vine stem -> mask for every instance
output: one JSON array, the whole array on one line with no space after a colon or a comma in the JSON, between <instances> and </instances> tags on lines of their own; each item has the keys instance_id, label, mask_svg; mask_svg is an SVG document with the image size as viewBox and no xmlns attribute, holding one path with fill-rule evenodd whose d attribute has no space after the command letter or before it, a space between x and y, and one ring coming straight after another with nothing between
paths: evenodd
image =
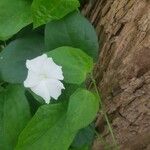
<instances>
[{"instance_id":1,"label":"vine stem","mask_svg":"<svg viewBox=\"0 0 150 150\"><path fill-rule=\"evenodd\" d=\"M114 145L115 145L116 149L118 149L117 146L117 142L116 142L114 134L110 123L106 112L105 112L103 104L101 98L100 94L97 87L96 82L93 76L93 74L91 74L91 79L94 86L95 90L100 102L101 111L103 114L108 126L109 131L112 137Z\"/></svg>"}]
</instances>

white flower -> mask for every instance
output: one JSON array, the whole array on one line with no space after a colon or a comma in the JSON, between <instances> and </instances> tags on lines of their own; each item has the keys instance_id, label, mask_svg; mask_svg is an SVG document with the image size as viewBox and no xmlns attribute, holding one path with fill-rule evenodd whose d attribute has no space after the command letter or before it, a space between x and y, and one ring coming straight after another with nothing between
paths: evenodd
<instances>
[{"instance_id":1,"label":"white flower","mask_svg":"<svg viewBox=\"0 0 150 150\"><path fill-rule=\"evenodd\" d=\"M33 92L40 96L44 99L46 103L49 103L52 96L56 101L61 94L61 90L64 89L65 89L63 85L63 84L59 81L64 79L62 69L62 67L55 64L52 58L48 58L46 54L44 54L31 60L27 60L26 62L26 66L28 69L28 73L27 78L24 82L24 86L31 89Z\"/></svg>"}]
</instances>

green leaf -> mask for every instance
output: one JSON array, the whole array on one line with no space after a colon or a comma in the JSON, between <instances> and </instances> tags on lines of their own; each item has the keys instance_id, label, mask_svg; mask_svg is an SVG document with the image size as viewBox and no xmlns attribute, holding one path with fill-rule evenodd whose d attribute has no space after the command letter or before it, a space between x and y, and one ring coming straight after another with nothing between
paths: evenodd
<instances>
[{"instance_id":1,"label":"green leaf","mask_svg":"<svg viewBox=\"0 0 150 150\"><path fill-rule=\"evenodd\" d=\"M25 92L23 87L19 85L9 85L6 90L2 92L0 92L0 149L3 150L12 150L16 144L17 142L18 137L20 133L26 125L30 118L30 114L29 107L27 100L24 94L24 92Z\"/></svg>"},{"instance_id":2,"label":"green leaf","mask_svg":"<svg viewBox=\"0 0 150 150\"><path fill-rule=\"evenodd\" d=\"M80 13L76 12L74 12L61 19L61 20L49 22L46 26L45 33L45 41L46 49L48 50L52 50L59 47L64 46L69 46L78 48L84 50L87 54L95 59L97 58L98 54L98 49L99 49L97 36L95 31L93 27L86 18L81 15Z\"/></svg>"},{"instance_id":3,"label":"green leaf","mask_svg":"<svg viewBox=\"0 0 150 150\"><path fill-rule=\"evenodd\" d=\"M86 145L80 148L71 148L68 150L91 150L88 145Z\"/></svg>"},{"instance_id":4,"label":"green leaf","mask_svg":"<svg viewBox=\"0 0 150 150\"><path fill-rule=\"evenodd\" d=\"M73 84L68 84L64 83L65 90L63 90L61 95L60 96L57 101L63 101L61 100L68 101L71 95L79 88L83 87L83 85ZM56 100L53 101L56 102Z\"/></svg>"},{"instance_id":5,"label":"green leaf","mask_svg":"<svg viewBox=\"0 0 150 150\"><path fill-rule=\"evenodd\" d=\"M33 96L27 89L25 92L25 96L27 97L30 107L30 111L32 116L33 116L41 105Z\"/></svg>"},{"instance_id":6,"label":"green leaf","mask_svg":"<svg viewBox=\"0 0 150 150\"><path fill-rule=\"evenodd\" d=\"M0 92L3 91L3 88L0 84Z\"/></svg>"},{"instance_id":7,"label":"green leaf","mask_svg":"<svg viewBox=\"0 0 150 150\"><path fill-rule=\"evenodd\" d=\"M21 134L19 138L18 144L16 148L16 150L40 150L44 149L45 150L49 150L50 148L53 150L68 150L68 149L72 142L75 136L79 129L83 128L92 122L95 117L98 110L98 100L95 96L95 95L88 91L83 89L78 89L70 98L68 109L65 107L67 106L60 103L58 104L53 104L45 105L41 107L40 108Z\"/></svg>"},{"instance_id":8,"label":"green leaf","mask_svg":"<svg viewBox=\"0 0 150 150\"><path fill-rule=\"evenodd\" d=\"M57 64L61 66L64 74L64 81L67 83L80 84L86 79L87 75L87 74L91 72L93 67L93 62L91 57L90 57L81 50L80 49L64 46L65 47L61 47L47 53L49 57L52 57Z\"/></svg>"},{"instance_id":9,"label":"green leaf","mask_svg":"<svg viewBox=\"0 0 150 150\"><path fill-rule=\"evenodd\" d=\"M86 90L82 89L78 89L73 95L71 95L68 107L67 114L67 121L71 126L71 130L75 130L80 129L87 126L87 125L93 121L93 116L95 117L99 107L99 103L97 97L92 93Z\"/></svg>"},{"instance_id":10,"label":"green leaf","mask_svg":"<svg viewBox=\"0 0 150 150\"><path fill-rule=\"evenodd\" d=\"M74 140L72 144L71 143L71 148L78 149L80 149L86 146L87 147L91 147L92 144L95 136L95 128L93 123L92 125L90 125L87 127L80 130L79 131Z\"/></svg>"},{"instance_id":11,"label":"green leaf","mask_svg":"<svg viewBox=\"0 0 150 150\"><path fill-rule=\"evenodd\" d=\"M32 6L32 10L33 18L34 27L37 27L50 21L55 20L62 18L69 13L77 9L80 5L78 0L33 0Z\"/></svg>"},{"instance_id":12,"label":"green leaf","mask_svg":"<svg viewBox=\"0 0 150 150\"><path fill-rule=\"evenodd\" d=\"M31 7L31 1L29 0L13 0L12 2L9 0L1 0L0 3L0 40L6 40L12 36L14 34L15 34L21 29L32 22L30 7Z\"/></svg>"},{"instance_id":13,"label":"green leaf","mask_svg":"<svg viewBox=\"0 0 150 150\"><path fill-rule=\"evenodd\" d=\"M27 59L31 59L40 55L44 52L42 51L44 46L43 36L35 34L31 36L26 36L24 37L11 42L8 46L6 46L0 54L0 78L5 81L12 83L22 83L25 79L27 75L27 68L25 67L25 63Z\"/></svg>"}]
</instances>

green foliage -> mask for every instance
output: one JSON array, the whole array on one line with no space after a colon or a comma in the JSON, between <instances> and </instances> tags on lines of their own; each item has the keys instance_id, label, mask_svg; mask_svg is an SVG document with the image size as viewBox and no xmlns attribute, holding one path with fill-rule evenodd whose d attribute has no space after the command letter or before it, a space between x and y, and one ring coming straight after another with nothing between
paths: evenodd
<instances>
[{"instance_id":1,"label":"green foliage","mask_svg":"<svg viewBox=\"0 0 150 150\"><path fill-rule=\"evenodd\" d=\"M11 37L12 35L16 33L21 29L32 22L31 13L30 9L31 1L29 0L12 0L14 1L6 0L0 0L0 40L5 40Z\"/></svg>"},{"instance_id":2,"label":"green foliage","mask_svg":"<svg viewBox=\"0 0 150 150\"><path fill-rule=\"evenodd\" d=\"M87 76L92 73L93 65L93 59L96 60L98 49L98 40L94 29L90 23L78 12L79 2L78 0L14 0L11 4L10 0L1 0L0 3L0 149L5 150L35 150L85 150L89 150L94 133L88 126L94 119L97 113L99 106L99 99L91 92L85 89ZM25 90L21 85L27 76L26 59L32 59L45 53L54 60L55 64L62 66L64 78L61 82L64 84L65 88L57 101L52 99L50 104L45 104L44 100L29 89ZM33 30L31 23L38 28ZM15 85L16 83L20 83L20 85Z\"/></svg>"},{"instance_id":3,"label":"green foliage","mask_svg":"<svg viewBox=\"0 0 150 150\"><path fill-rule=\"evenodd\" d=\"M32 10L33 18L34 27L37 27L48 22L48 21L61 19L62 18L66 15L74 10L76 10L80 5L78 0L33 0L32 6Z\"/></svg>"},{"instance_id":4,"label":"green foliage","mask_svg":"<svg viewBox=\"0 0 150 150\"><path fill-rule=\"evenodd\" d=\"M0 149L3 150L12 150L16 144L18 137L18 136L22 130L26 125L30 118L30 114L29 107L27 100L24 94L24 92L25 92L23 87L19 85L10 85L4 90L0 92Z\"/></svg>"},{"instance_id":5,"label":"green foliage","mask_svg":"<svg viewBox=\"0 0 150 150\"><path fill-rule=\"evenodd\" d=\"M27 70L25 64L25 63L27 59L31 59L42 54L44 52L42 51L44 46L43 36L35 34L35 35L26 36L22 38L16 40L12 42L7 46L6 46L0 54L0 78L5 81L12 83L23 83L27 75Z\"/></svg>"},{"instance_id":6,"label":"green foliage","mask_svg":"<svg viewBox=\"0 0 150 150\"><path fill-rule=\"evenodd\" d=\"M78 12L74 12L61 19L57 21L52 21L47 24L45 30L45 45L47 50L51 50L62 46L70 46L81 49L90 56L94 58L96 61L98 50L98 41L97 36L93 27L86 18L85 18Z\"/></svg>"},{"instance_id":7,"label":"green foliage","mask_svg":"<svg viewBox=\"0 0 150 150\"><path fill-rule=\"evenodd\" d=\"M54 20L62 18L69 13L77 9L80 5L78 0L52 0L33 0L33 2L30 0L13 0L12 4L10 0L1 0L0 3L0 40L6 40L16 33L24 27L33 22L35 28L46 23L52 20Z\"/></svg>"},{"instance_id":8,"label":"green foliage","mask_svg":"<svg viewBox=\"0 0 150 150\"><path fill-rule=\"evenodd\" d=\"M90 149L89 148L88 146L84 146L80 148L71 148L68 150L92 150Z\"/></svg>"},{"instance_id":9,"label":"green foliage","mask_svg":"<svg viewBox=\"0 0 150 150\"><path fill-rule=\"evenodd\" d=\"M65 77L64 81L67 83L81 84L86 78L88 73L90 73L92 71L93 67L93 63L92 58L85 54L82 50L70 47L61 47L47 53L49 57L52 57L56 63L63 67L62 70L63 68L64 77Z\"/></svg>"},{"instance_id":10,"label":"green foliage","mask_svg":"<svg viewBox=\"0 0 150 150\"><path fill-rule=\"evenodd\" d=\"M88 127L81 129L80 129L75 138L71 146L71 149L81 149L85 148L87 149L91 149L92 142L94 138L95 134L95 132L94 125L89 125Z\"/></svg>"},{"instance_id":11,"label":"green foliage","mask_svg":"<svg viewBox=\"0 0 150 150\"><path fill-rule=\"evenodd\" d=\"M31 150L29 149L36 150L42 150L40 149L49 150L50 147L53 150L67 150L72 142L78 130L82 128L87 126L94 118L98 110L98 99L90 92L86 90L82 89L78 89L73 95L71 95L68 106L68 108L65 107L67 106L60 103L58 104L53 104L45 105L39 108L39 109L35 115L20 135L18 144L16 148L16 150Z\"/></svg>"},{"instance_id":12,"label":"green foliage","mask_svg":"<svg viewBox=\"0 0 150 150\"><path fill-rule=\"evenodd\" d=\"M64 83L65 89L66 90L63 90L61 95L58 99L58 101L60 101L64 100L64 102L67 101L67 103L69 99L72 94L79 88L85 88L84 84L79 85L77 84L70 84ZM56 102L55 99L54 102Z\"/></svg>"}]
</instances>

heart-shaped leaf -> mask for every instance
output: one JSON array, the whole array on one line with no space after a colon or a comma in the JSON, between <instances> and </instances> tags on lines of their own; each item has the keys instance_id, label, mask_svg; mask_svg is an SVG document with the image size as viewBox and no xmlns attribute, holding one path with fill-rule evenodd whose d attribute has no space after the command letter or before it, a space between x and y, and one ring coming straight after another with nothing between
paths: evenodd
<instances>
[{"instance_id":1,"label":"heart-shaped leaf","mask_svg":"<svg viewBox=\"0 0 150 150\"><path fill-rule=\"evenodd\" d=\"M66 105L60 104L53 104L45 105L40 108L32 119L27 126L20 135L18 144L16 148L16 150L42 150L40 149L49 150L49 149L56 150L68 150L68 149L72 142L78 130L85 127L92 122L95 117L98 110L99 104L98 100L95 95L88 91L83 89L78 89L70 98L68 108L66 108Z\"/></svg>"},{"instance_id":2,"label":"heart-shaped leaf","mask_svg":"<svg viewBox=\"0 0 150 150\"><path fill-rule=\"evenodd\" d=\"M68 47L64 46L66 47L61 47L51 51L47 53L49 57L52 57L57 64L61 66L64 74L64 80L66 83L81 84L86 78L88 73L90 73L93 68L93 62L91 57L90 57L85 53L81 50L76 48Z\"/></svg>"},{"instance_id":3,"label":"heart-shaped leaf","mask_svg":"<svg viewBox=\"0 0 150 150\"><path fill-rule=\"evenodd\" d=\"M3 150L9 150L14 149L15 146L17 142L18 137L20 133L26 125L28 122L30 118L30 111L28 103L24 93L25 91L23 87L19 85L10 85L4 90L0 92L0 149Z\"/></svg>"},{"instance_id":4,"label":"heart-shaped leaf","mask_svg":"<svg viewBox=\"0 0 150 150\"><path fill-rule=\"evenodd\" d=\"M43 36L36 34L28 36L26 36L24 37L11 42L8 46L6 46L0 54L0 78L5 81L12 83L23 83L27 75L27 69L25 65L25 63L27 59L31 59L42 54L44 45Z\"/></svg>"},{"instance_id":5,"label":"heart-shaped leaf","mask_svg":"<svg viewBox=\"0 0 150 150\"><path fill-rule=\"evenodd\" d=\"M31 2L30 0L13 0L12 2L9 0L0 0L0 40L6 40L12 36L12 35L16 33L21 29L32 22L31 11L30 12Z\"/></svg>"},{"instance_id":6,"label":"heart-shaped leaf","mask_svg":"<svg viewBox=\"0 0 150 150\"><path fill-rule=\"evenodd\" d=\"M76 10L80 5L78 0L33 0L32 7L33 21L34 27L37 27L48 22L49 21L56 20L62 18L66 15L74 10Z\"/></svg>"},{"instance_id":7,"label":"heart-shaped leaf","mask_svg":"<svg viewBox=\"0 0 150 150\"><path fill-rule=\"evenodd\" d=\"M98 51L99 47L98 40L96 33L93 27L89 21L83 16L78 12L74 12L61 19L56 21L52 21L47 24L45 30L45 42L46 50L50 50L49 51L62 46L69 46L81 49L90 56L96 60L96 59L98 55Z\"/></svg>"}]
</instances>

